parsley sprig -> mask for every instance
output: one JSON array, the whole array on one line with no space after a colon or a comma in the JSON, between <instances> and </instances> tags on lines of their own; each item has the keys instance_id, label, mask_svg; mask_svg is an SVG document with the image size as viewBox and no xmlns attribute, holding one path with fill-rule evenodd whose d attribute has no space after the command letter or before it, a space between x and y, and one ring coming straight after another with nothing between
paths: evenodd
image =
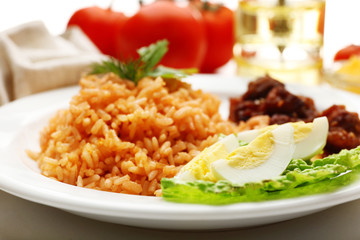
<instances>
[{"instance_id":1,"label":"parsley sprig","mask_svg":"<svg viewBox=\"0 0 360 240\"><path fill-rule=\"evenodd\" d=\"M198 72L196 71L198 70L193 68L189 69L177 69L166 67L161 65L157 65L166 53L168 50L168 40L160 40L155 43L148 46L138 49L139 58L134 60L129 60L125 62L112 58L110 60L106 60L99 63L94 64L93 68L90 74L103 74L111 72L115 74L124 79L132 81L137 84L139 80L145 77L154 77L173 78L177 79L186 77L190 74Z\"/></svg>"}]
</instances>

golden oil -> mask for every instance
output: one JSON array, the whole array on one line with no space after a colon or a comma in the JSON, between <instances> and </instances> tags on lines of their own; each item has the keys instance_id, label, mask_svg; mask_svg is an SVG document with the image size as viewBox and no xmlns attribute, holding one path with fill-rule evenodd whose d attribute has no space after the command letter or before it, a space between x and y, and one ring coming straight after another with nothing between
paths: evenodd
<instances>
[{"instance_id":1,"label":"golden oil","mask_svg":"<svg viewBox=\"0 0 360 240\"><path fill-rule=\"evenodd\" d=\"M321 52L323 43L324 18L325 4L325 0L241 0L236 14L236 43L234 47L234 54L237 65L237 72L239 75L252 77L260 76L266 74L285 82L294 82L312 85L319 83L322 64Z\"/></svg>"}]
</instances>

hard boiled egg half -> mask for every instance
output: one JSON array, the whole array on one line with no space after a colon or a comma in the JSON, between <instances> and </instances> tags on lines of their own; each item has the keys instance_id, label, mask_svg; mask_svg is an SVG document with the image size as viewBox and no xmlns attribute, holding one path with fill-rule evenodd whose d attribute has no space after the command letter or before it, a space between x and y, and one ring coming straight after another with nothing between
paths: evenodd
<instances>
[{"instance_id":1,"label":"hard boiled egg half","mask_svg":"<svg viewBox=\"0 0 360 240\"><path fill-rule=\"evenodd\" d=\"M200 180L211 181L215 181L217 180L214 176L210 169L211 163L219 159L225 158L234 150L239 147L239 141L233 133L220 140L214 144L209 147L205 149L188 163L182 168L176 176L177 178L188 181Z\"/></svg>"},{"instance_id":2,"label":"hard boiled egg half","mask_svg":"<svg viewBox=\"0 0 360 240\"><path fill-rule=\"evenodd\" d=\"M257 137L247 145L236 149L225 158L212 162L210 166L211 171L217 180L227 180L233 183L242 184L249 182L257 182L266 179L270 179L279 176L286 168L291 160L295 150L294 135L294 128L289 124L284 124L272 130L268 130Z\"/></svg>"},{"instance_id":3,"label":"hard boiled egg half","mask_svg":"<svg viewBox=\"0 0 360 240\"><path fill-rule=\"evenodd\" d=\"M294 130L294 137L296 148L293 157L295 159L302 159L307 160L321 152L326 144L329 126L328 121L326 117L320 117L313 120L315 121L308 123L302 122L298 122L288 123L293 126ZM248 143L252 141L263 133L270 129L278 128L278 125L273 125L260 129L252 130L248 131L244 131L237 134L237 138Z\"/></svg>"},{"instance_id":4,"label":"hard boiled egg half","mask_svg":"<svg viewBox=\"0 0 360 240\"><path fill-rule=\"evenodd\" d=\"M253 130L241 132L236 135L229 135L204 150L181 169L176 178L187 181L202 180L215 182L219 180L226 180L238 184L243 184L249 182L256 182L276 177L282 174L292 159L297 158L308 159L321 151L326 143L328 128L328 122L326 117L316 118L312 123L297 122L299 123L288 123L280 125L274 125L258 130ZM245 142L249 143L244 146L241 143Z\"/></svg>"}]
</instances>

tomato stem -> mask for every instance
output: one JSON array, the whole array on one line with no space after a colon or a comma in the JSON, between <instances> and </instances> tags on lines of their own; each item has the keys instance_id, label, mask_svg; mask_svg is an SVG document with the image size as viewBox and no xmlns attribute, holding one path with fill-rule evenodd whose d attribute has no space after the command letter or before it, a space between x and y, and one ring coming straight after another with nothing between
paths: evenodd
<instances>
[{"instance_id":1,"label":"tomato stem","mask_svg":"<svg viewBox=\"0 0 360 240\"><path fill-rule=\"evenodd\" d=\"M110 0L110 3L108 7L108 10L112 10L114 5L115 0Z\"/></svg>"},{"instance_id":2,"label":"tomato stem","mask_svg":"<svg viewBox=\"0 0 360 240\"><path fill-rule=\"evenodd\" d=\"M187 0L190 2L197 2L201 5L198 5L200 9L200 10L209 11L215 12L219 10L219 8L223 6L223 4L221 3L213 3L213 4L208 1L208 0L199 1L191 0Z\"/></svg>"},{"instance_id":3,"label":"tomato stem","mask_svg":"<svg viewBox=\"0 0 360 240\"><path fill-rule=\"evenodd\" d=\"M209 10L210 9L210 5L208 1L206 0L204 0L203 9L205 10Z\"/></svg>"}]
</instances>

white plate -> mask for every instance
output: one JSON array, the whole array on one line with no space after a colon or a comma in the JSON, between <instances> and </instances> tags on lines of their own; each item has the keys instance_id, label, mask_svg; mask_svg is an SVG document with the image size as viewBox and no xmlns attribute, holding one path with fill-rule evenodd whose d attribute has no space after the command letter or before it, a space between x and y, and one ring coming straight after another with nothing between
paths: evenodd
<instances>
[{"instance_id":1,"label":"white plate","mask_svg":"<svg viewBox=\"0 0 360 240\"><path fill-rule=\"evenodd\" d=\"M160 198L129 195L105 192L77 187L55 181L41 175L34 161L28 158L25 153L25 149L39 150L39 132L47 123L48 118L59 109L67 107L70 97L78 92L78 87L72 87L30 96L6 105L0 108L0 189L22 198L39 203L68 211L78 215L100 220L134 226L167 229L217 229L252 226L281 221L305 215L346 202L360 198L360 183L353 184L333 193L273 201L267 201L256 203L243 203L221 206L196 205L192 204L179 204L166 202ZM197 75L188 79L194 87L218 94L223 100L221 112L226 118L228 105L227 100L229 96L238 96L246 89L247 81L243 79L232 77ZM287 87L292 91L313 97L319 108L329 107L333 103L346 104L350 110L359 112L360 108L354 104L360 100L359 96L351 94L325 86L316 87L312 88L292 85Z\"/></svg>"}]
</instances>

